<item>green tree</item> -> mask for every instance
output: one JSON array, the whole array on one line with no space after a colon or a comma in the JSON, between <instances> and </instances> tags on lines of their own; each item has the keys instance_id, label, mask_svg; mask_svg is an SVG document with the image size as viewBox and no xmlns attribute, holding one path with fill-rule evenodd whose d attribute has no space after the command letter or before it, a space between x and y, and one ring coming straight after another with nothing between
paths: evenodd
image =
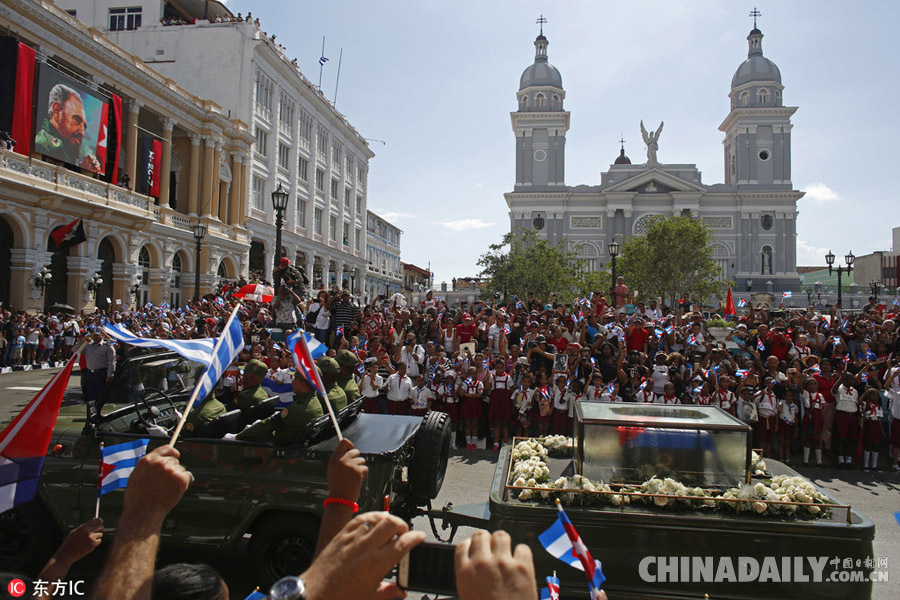
<instances>
[{"instance_id":1,"label":"green tree","mask_svg":"<svg viewBox=\"0 0 900 600\"><path fill-rule=\"evenodd\" d=\"M661 216L651 219L645 235L631 238L623 244L617 267L631 290L639 290L642 297L652 298L659 297L674 307L677 300L685 294L700 300L707 299L723 291L722 271L712 257L712 236L707 228L700 220L687 217L674 217L666 218Z\"/></svg>"},{"instance_id":2,"label":"green tree","mask_svg":"<svg viewBox=\"0 0 900 600\"><path fill-rule=\"evenodd\" d=\"M554 244L540 237L531 229L506 233L500 243L490 245L488 252L482 254L477 263L481 268L479 276L489 278L486 293L498 292L504 296L525 297L529 291L539 298L549 298L551 293L555 294L558 302L566 302L578 295L585 295L590 291L600 291L589 287L602 280L599 272L588 271L583 260L577 258L576 253L570 250L566 241Z\"/></svg>"}]
</instances>

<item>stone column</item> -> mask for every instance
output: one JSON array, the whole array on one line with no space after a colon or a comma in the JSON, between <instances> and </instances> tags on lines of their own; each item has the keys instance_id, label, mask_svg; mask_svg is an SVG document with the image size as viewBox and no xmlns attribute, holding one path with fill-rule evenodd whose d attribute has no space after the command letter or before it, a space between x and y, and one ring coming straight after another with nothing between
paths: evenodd
<instances>
[{"instance_id":1,"label":"stone column","mask_svg":"<svg viewBox=\"0 0 900 600\"><path fill-rule=\"evenodd\" d=\"M29 280L35 265L36 258L34 250L18 248L11 248L10 253L10 308L31 310L39 305L35 302L29 302L29 296L32 290L32 286Z\"/></svg>"},{"instance_id":2,"label":"stone column","mask_svg":"<svg viewBox=\"0 0 900 600\"><path fill-rule=\"evenodd\" d=\"M164 207L169 206L171 167L172 139L172 135L174 124L174 120L164 116L161 120L163 132L163 136L161 148L162 153L161 160L161 167L159 193L159 206Z\"/></svg>"},{"instance_id":3,"label":"stone column","mask_svg":"<svg viewBox=\"0 0 900 600\"><path fill-rule=\"evenodd\" d=\"M306 255L307 261L305 267L307 276L310 282L309 290L315 289L314 269L315 255L311 252L307 250Z\"/></svg>"},{"instance_id":4,"label":"stone column","mask_svg":"<svg viewBox=\"0 0 900 600\"><path fill-rule=\"evenodd\" d=\"M228 222L232 225L241 225L241 215L240 211L242 182L241 175L242 167L241 162L242 158L241 153L236 152L232 154L232 179L230 191L230 198Z\"/></svg>"},{"instance_id":5,"label":"stone column","mask_svg":"<svg viewBox=\"0 0 900 600\"><path fill-rule=\"evenodd\" d=\"M340 289L344 287L343 279L344 271L344 260L335 260L336 270L336 283Z\"/></svg>"},{"instance_id":6,"label":"stone column","mask_svg":"<svg viewBox=\"0 0 900 600\"><path fill-rule=\"evenodd\" d=\"M210 191L211 195L210 203L211 207L210 214L215 218L220 218L219 206L220 198L221 152L224 146L222 139L216 138L213 142L212 170Z\"/></svg>"},{"instance_id":7,"label":"stone column","mask_svg":"<svg viewBox=\"0 0 900 600\"><path fill-rule=\"evenodd\" d=\"M240 225L244 227L248 212L248 201L249 197L248 186L248 164L250 159L248 155L243 155L241 161L241 187L239 192L240 204Z\"/></svg>"},{"instance_id":8,"label":"stone column","mask_svg":"<svg viewBox=\"0 0 900 600\"><path fill-rule=\"evenodd\" d=\"M190 164L188 195L188 209L187 214L194 216L199 215L199 210L198 201L200 182L200 145L202 140L202 136L195 134L190 134L191 143Z\"/></svg>"},{"instance_id":9,"label":"stone column","mask_svg":"<svg viewBox=\"0 0 900 600\"><path fill-rule=\"evenodd\" d=\"M200 204L199 214L204 217L211 217L212 195L214 168L214 138L211 136L204 136L204 143L202 161L202 166L200 196L199 200Z\"/></svg>"},{"instance_id":10,"label":"stone column","mask_svg":"<svg viewBox=\"0 0 900 600\"><path fill-rule=\"evenodd\" d=\"M125 171L129 177L131 189L135 189L136 185L137 145L138 134L137 127L139 111L143 104L140 100L133 99L126 102L128 113L126 128L126 148Z\"/></svg>"}]
</instances>

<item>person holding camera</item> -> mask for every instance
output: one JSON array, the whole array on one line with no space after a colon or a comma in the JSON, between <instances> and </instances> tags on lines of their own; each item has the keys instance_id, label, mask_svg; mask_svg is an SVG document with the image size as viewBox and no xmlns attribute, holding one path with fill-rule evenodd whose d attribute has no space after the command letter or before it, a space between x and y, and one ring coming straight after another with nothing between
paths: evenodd
<instances>
[{"instance_id":1,"label":"person holding camera","mask_svg":"<svg viewBox=\"0 0 900 600\"><path fill-rule=\"evenodd\" d=\"M425 360L425 350L421 345L417 344L415 334L411 333L407 333L405 337L404 345L398 348L394 353L393 360L395 364L405 364L407 375L414 380L418 375L422 374L422 370Z\"/></svg>"}]
</instances>

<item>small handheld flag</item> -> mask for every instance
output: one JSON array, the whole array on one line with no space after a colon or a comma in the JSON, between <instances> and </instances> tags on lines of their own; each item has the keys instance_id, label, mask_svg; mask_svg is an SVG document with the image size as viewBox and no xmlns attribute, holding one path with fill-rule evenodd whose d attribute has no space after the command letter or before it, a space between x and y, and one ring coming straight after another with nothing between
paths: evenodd
<instances>
[{"instance_id":1,"label":"small handheld flag","mask_svg":"<svg viewBox=\"0 0 900 600\"><path fill-rule=\"evenodd\" d=\"M746 300L742 298L741 298L738 300L737 307L742 308L746 307L748 304Z\"/></svg>"},{"instance_id":2,"label":"small handheld flag","mask_svg":"<svg viewBox=\"0 0 900 600\"><path fill-rule=\"evenodd\" d=\"M782 298L784 299L788 299L792 298L792 292L790 291L785 291L784 293L783 291Z\"/></svg>"},{"instance_id":3,"label":"small handheld flag","mask_svg":"<svg viewBox=\"0 0 900 600\"><path fill-rule=\"evenodd\" d=\"M557 519L551 527L539 535L539 540L544 548L555 557L575 568L584 571L587 577L593 598L606 580L602 570L601 563L593 558L557 499L556 503L559 513Z\"/></svg>"},{"instance_id":4,"label":"small handheld flag","mask_svg":"<svg viewBox=\"0 0 900 600\"><path fill-rule=\"evenodd\" d=\"M554 571L554 576L548 576L546 579L547 586L541 590L540 600L560 600L560 582Z\"/></svg>"},{"instance_id":5,"label":"small handheld flag","mask_svg":"<svg viewBox=\"0 0 900 600\"><path fill-rule=\"evenodd\" d=\"M111 446L103 447L101 451L100 476L98 480L98 496L102 496L116 489L126 487L128 479L137 463L146 453L149 439L146 438Z\"/></svg>"},{"instance_id":6,"label":"small handheld flag","mask_svg":"<svg viewBox=\"0 0 900 600\"><path fill-rule=\"evenodd\" d=\"M760 352L762 352L766 351L766 347L762 340L758 338L757 343L757 347Z\"/></svg>"},{"instance_id":7,"label":"small handheld flag","mask_svg":"<svg viewBox=\"0 0 900 600\"><path fill-rule=\"evenodd\" d=\"M292 348L292 356L298 373L310 383L319 395L331 418L338 439L342 441L343 437L331 403L327 397L327 392L311 354L307 344L305 334L301 335L301 331L291 335L287 341L288 348Z\"/></svg>"}]
</instances>

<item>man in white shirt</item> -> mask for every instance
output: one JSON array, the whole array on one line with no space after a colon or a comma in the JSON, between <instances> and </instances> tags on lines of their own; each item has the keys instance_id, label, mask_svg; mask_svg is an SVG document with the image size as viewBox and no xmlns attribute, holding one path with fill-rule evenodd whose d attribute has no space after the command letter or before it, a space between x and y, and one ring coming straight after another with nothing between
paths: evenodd
<instances>
[{"instance_id":1,"label":"man in white shirt","mask_svg":"<svg viewBox=\"0 0 900 600\"><path fill-rule=\"evenodd\" d=\"M367 413L380 414L379 397L384 384L384 380L378 372L377 358L371 357L366 359L365 364L365 372L361 379L359 384L361 396L363 401L362 411Z\"/></svg>"},{"instance_id":2,"label":"man in white shirt","mask_svg":"<svg viewBox=\"0 0 900 600\"><path fill-rule=\"evenodd\" d=\"M412 381L407 375L407 366L405 362L400 362L396 372L389 376L386 383L388 413L394 415L408 415L410 411L410 401L412 394L413 385Z\"/></svg>"},{"instance_id":3,"label":"man in white shirt","mask_svg":"<svg viewBox=\"0 0 900 600\"><path fill-rule=\"evenodd\" d=\"M416 339L414 334L407 334L405 341L405 345L396 351L394 357L394 362L398 364L405 364L409 377L416 378L421 372L421 367L424 363L425 359L425 351L423 347L416 343Z\"/></svg>"}]
</instances>

